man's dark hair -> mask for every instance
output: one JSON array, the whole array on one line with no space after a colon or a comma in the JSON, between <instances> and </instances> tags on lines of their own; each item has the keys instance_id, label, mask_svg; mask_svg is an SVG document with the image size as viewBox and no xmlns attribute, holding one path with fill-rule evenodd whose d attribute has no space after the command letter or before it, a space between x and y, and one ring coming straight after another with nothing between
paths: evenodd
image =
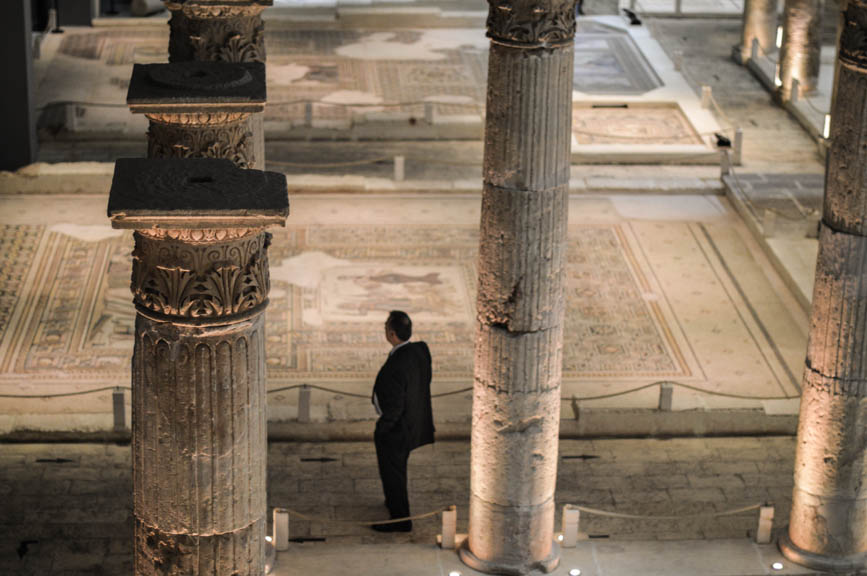
<instances>
[{"instance_id":1,"label":"man's dark hair","mask_svg":"<svg viewBox=\"0 0 867 576\"><path fill-rule=\"evenodd\" d=\"M412 322L409 316L404 311L391 311L386 322L387 327L394 332L397 337L402 341L409 340L412 334Z\"/></svg>"}]
</instances>

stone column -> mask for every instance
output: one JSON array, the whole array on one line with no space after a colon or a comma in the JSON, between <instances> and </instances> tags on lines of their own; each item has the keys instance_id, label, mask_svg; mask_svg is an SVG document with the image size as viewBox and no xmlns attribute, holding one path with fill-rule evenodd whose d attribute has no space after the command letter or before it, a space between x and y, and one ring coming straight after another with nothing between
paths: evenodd
<instances>
[{"instance_id":1,"label":"stone column","mask_svg":"<svg viewBox=\"0 0 867 576\"><path fill-rule=\"evenodd\" d=\"M839 11L837 12L836 45L839 48L843 30L846 25L846 21L845 16L848 4L847 0L838 0ZM840 60L838 57L835 61L834 74L831 103L829 110L833 110L835 105L840 71Z\"/></svg>"},{"instance_id":2,"label":"stone column","mask_svg":"<svg viewBox=\"0 0 867 576\"><path fill-rule=\"evenodd\" d=\"M559 548L554 541L554 495L557 469L564 304L563 292L569 183L573 68L574 8L573 0L489 0L488 34L491 39L489 68L479 269L478 322L475 349L475 386L473 406L469 537L460 555L464 563L487 573L520 574L533 570L551 571L559 564Z\"/></svg>"},{"instance_id":3,"label":"stone column","mask_svg":"<svg viewBox=\"0 0 867 576\"><path fill-rule=\"evenodd\" d=\"M867 159L867 53L863 48L867 30L867 1L849 0L839 52L838 96L833 110L824 207L799 423L792 508L789 528L780 543L787 558L814 569L850 572L867 567L867 361L867 230L867 175L862 171Z\"/></svg>"},{"instance_id":4,"label":"stone column","mask_svg":"<svg viewBox=\"0 0 867 576\"><path fill-rule=\"evenodd\" d=\"M250 122L251 113L263 111L266 98L265 69L262 63L183 62L168 64L134 65L127 101L132 112L145 114L150 122L148 134L148 158L178 157L183 158L225 158L244 168L263 168L263 163L256 154L253 132Z\"/></svg>"},{"instance_id":5,"label":"stone column","mask_svg":"<svg viewBox=\"0 0 867 576\"><path fill-rule=\"evenodd\" d=\"M139 576L199 575L220 576L262 576L265 558L267 425L266 419L264 314L269 287L266 226L283 224L288 213L287 187L283 175L236 168L224 159L122 159L117 161L108 210L114 227L135 230L131 289L137 312L132 367L133 407L133 470L135 538L135 573Z\"/></svg>"},{"instance_id":6,"label":"stone column","mask_svg":"<svg viewBox=\"0 0 867 576\"><path fill-rule=\"evenodd\" d=\"M164 0L171 14L170 23L169 62L196 61L265 62L264 24L261 15L265 7L273 5L273 0ZM260 159L260 166L264 167L265 152L264 137L264 113L252 114L249 121L253 135L255 156Z\"/></svg>"},{"instance_id":7,"label":"stone column","mask_svg":"<svg viewBox=\"0 0 867 576\"><path fill-rule=\"evenodd\" d=\"M799 96L813 91L817 87L820 68L823 0L785 0L782 44L779 56L779 76L781 83L778 93L780 99L787 102L791 97L791 86L793 78L799 81Z\"/></svg>"},{"instance_id":8,"label":"stone column","mask_svg":"<svg viewBox=\"0 0 867 576\"><path fill-rule=\"evenodd\" d=\"M776 50L776 32L778 23L777 0L744 0L742 43L739 47L739 55L741 63L746 63L751 57L753 40L757 40L763 51L769 54Z\"/></svg>"},{"instance_id":9,"label":"stone column","mask_svg":"<svg viewBox=\"0 0 867 576\"><path fill-rule=\"evenodd\" d=\"M3 56L0 60L0 75L8 80L0 94L0 123L3 127L3 143L0 147L0 170L14 170L36 161L38 142L36 132L36 118L33 91L32 41L31 2L27 0L6 0L0 3L0 49Z\"/></svg>"}]
</instances>

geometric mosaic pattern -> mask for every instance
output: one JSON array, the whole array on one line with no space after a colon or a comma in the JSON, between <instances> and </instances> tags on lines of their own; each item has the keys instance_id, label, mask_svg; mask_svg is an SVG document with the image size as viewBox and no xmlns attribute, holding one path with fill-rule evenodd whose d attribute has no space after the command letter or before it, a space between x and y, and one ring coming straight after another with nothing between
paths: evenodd
<instances>
[{"instance_id":1,"label":"geometric mosaic pattern","mask_svg":"<svg viewBox=\"0 0 867 576\"><path fill-rule=\"evenodd\" d=\"M591 107L574 105L573 110L573 133L579 144L583 145L606 144L647 145L674 145L678 144L701 145L702 140L679 107L670 105L619 107Z\"/></svg>"},{"instance_id":2,"label":"geometric mosaic pattern","mask_svg":"<svg viewBox=\"0 0 867 576\"><path fill-rule=\"evenodd\" d=\"M574 79L574 89L589 94L609 94L640 95L659 87L662 83L633 40L625 31L609 27L593 21L580 21L575 40Z\"/></svg>"},{"instance_id":3,"label":"geometric mosaic pattern","mask_svg":"<svg viewBox=\"0 0 867 576\"><path fill-rule=\"evenodd\" d=\"M411 235L399 226L326 227L275 229L271 251L272 293L267 315L268 383L371 380L381 364L383 352L382 322L389 309L403 308L414 317L419 335L431 345L437 380L469 382L472 377L474 312L478 235L477 228L414 227ZM0 247L5 247L0 283L1 302L10 302L8 295L20 295L15 304L22 316L11 326L8 310L0 328L0 337L9 342L0 358L0 380L128 382L134 315L129 289L131 238L128 234L100 241L85 241L52 231L44 234L39 261L31 262L38 241L39 228L22 226L0 227ZM691 373L671 334L671 328L655 303L642 297L648 291L645 278L618 226L571 228L570 235L564 357L564 381L646 376L653 378L687 376ZM22 280L33 262L38 288L22 292Z\"/></svg>"}]
</instances>

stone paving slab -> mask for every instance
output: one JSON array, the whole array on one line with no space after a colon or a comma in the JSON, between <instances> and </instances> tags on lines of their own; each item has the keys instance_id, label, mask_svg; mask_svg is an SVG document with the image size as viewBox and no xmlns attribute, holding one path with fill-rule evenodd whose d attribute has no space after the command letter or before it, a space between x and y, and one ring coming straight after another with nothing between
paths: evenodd
<instances>
[{"instance_id":1,"label":"stone paving slab","mask_svg":"<svg viewBox=\"0 0 867 576\"><path fill-rule=\"evenodd\" d=\"M98 444L0 444L0 574L108 575L131 573L132 537L130 447ZM616 512L646 515L698 514L769 502L776 504L775 530L786 524L791 497L795 439L791 437L711 438L655 440L561 440L556 505L579 504ZM363 443L270 443L268 467L269 507L284 507L325 519L364 521L386 518L372 441ZM749 538L756 532L756 512L741 516L715 519L653 520L622 520L582 514L581 530L594 536L596 554L610 555L597 574L622 574L613 551L634 545L651 559L670 547L640 542L657 541L738 539L738 550L752 551ZM429 553L436 555L433 544L440 527L438 518L416 521L413 534L383 535L362 527L290 520L290 535L294 538L326 538L323 544L297 546L298 559L315 566L348 561L352 557L382 556L382 545L405 544L418 571ZM466 532L469 494L469 442L440 442L414 451L409 462L411 511L420 513L454 504L458 506L458 532ZM694 574L752 574L748 572L716 572L711 568ZM337 574L303 570L302 574ZM404 555L394 554L393 563Z\"/></svg>"},{"instance_id":2,"label":"stone paving slab","mask_svg":"<svg viewBox=\"0 0 867 576\"><path fill-rule=\"evenodd\" d=\"M783 558L774 545L757 545L745 539L706 542L686 541L673 542L641 541L618 543L603 541L580 542L576 548L562 550L560 566L550 574L554 576L566 576L579 569L581 576L757 576L771 573L784 575L809 574L813 572L791 564ZM403 576L410 574L438 576L455 573L466 576L483 574L465 566L454 552L427 545L402 544L329 547L322 544L294 546L290 551L279 554L274 576L287 576L297 574L354 574L360 576ZM771 565L778 562L784 564L781 570L772 570Z\"/></svg>"}]
</instances>

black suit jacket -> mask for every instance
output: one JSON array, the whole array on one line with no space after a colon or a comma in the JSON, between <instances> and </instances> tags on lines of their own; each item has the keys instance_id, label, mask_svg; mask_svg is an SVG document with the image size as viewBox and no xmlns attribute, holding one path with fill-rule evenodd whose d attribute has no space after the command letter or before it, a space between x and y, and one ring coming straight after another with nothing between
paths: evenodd
<instances>
[{"instance_id":1,"label":"black suit jacket","mask_svg":"<svg viewBox=\"0 0 867 576\"><path fill-rule=\"evenodd\" d=\"M434 429L432 413L430 386L432 377L431 356L428 346L423 342L412 342L400 347L391 354L377 375L373 392L376 396L382 413L376 425L376 438L384 440L398 440L409 450L434 442Z\"/></svg>"}]
</instances>

